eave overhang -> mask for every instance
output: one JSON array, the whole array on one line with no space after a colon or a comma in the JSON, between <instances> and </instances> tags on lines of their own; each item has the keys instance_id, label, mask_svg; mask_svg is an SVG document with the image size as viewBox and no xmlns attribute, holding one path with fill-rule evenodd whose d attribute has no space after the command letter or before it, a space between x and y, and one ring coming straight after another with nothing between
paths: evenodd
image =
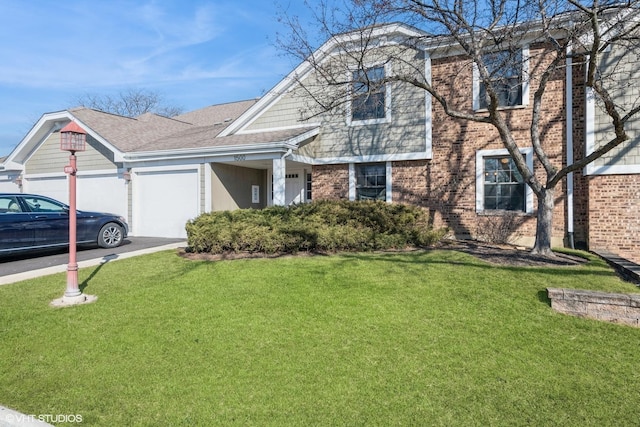
<instances>
[{"instance_id":1,"label":"eave overhang","mask_svg":"<svg viewBox=\"0 0 640 427\"><path fill-rule=\"evenodd\" d=\"M123 161L127 163L149 162L200 159L215 160L215 158L244 155L261 155L265 157L276 157L287 153L291 150L296 150L304 142L314 138L319 134L319 126L294 137L284 140L247 144L234 144L184 149L144 151L124 153L123 157Z\"/></svg>"}]
</instances>

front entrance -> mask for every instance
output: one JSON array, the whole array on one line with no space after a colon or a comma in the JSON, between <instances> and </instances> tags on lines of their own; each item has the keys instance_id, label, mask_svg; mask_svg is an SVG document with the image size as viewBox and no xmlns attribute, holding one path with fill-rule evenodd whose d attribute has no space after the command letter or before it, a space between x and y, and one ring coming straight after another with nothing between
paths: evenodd
<instances>
[{"instance_id":1,"label":"front entrance","mask_svg":"<svg viewBox=\"0 0 640 427\"><path fill-rule=\"evenodd\" d=\"M285 175L285 205L288 206L292 204L299 204L305 202L304 191L305 187L304 182L304 171L298 171L296 172L290 172Z\"/></svg>"}]
</instances>

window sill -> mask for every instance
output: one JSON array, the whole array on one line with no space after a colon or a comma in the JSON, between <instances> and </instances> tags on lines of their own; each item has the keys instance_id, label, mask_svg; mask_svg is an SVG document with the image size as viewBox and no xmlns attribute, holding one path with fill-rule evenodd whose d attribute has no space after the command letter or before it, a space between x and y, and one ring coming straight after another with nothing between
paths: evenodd
<instances>
[{"instance_id":1,"label":"window sill","mask_svg":"<svg viewBox=\"0 0 640 427\"><path fill-rule=\"evenodd\" d=\"M497 111L502 111L521 110L525 109L529 106L524 104L522 105L510 106L506 106L498 107ZM474 113L483 114L483 113L487 113L489 112L488 108L481 108L474 110Z\"/></svg>"},{"instance_id":2,"label":"window sill","mask_svg":"<svg viewBox=\"0 0 640 427\"><path fill-rule=\"evenodd\" d=\"M357 120L350 120L347 122L348 126L354 127L359 126L376 125L381 124L385 124L390 122L390 119L386 118L381 118L379 119Z\"/></svg>"},{"instance_id":3,"label":"window sill","mask_svg":"<svg viewBox=\"0 0 640 427\"><path fill-rule=\"evenodd\" d=\"M534 216L533 213L529 213L524 211L518 210L477 210L476 213L480 216L498 216L515 215L525 217L530 217Z\"/></svg>"}]
</instances>

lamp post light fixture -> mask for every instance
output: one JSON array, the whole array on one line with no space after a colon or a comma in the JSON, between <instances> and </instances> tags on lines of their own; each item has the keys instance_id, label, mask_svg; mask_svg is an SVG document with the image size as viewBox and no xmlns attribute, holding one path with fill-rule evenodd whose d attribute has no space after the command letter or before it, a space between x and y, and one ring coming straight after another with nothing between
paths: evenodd
<instances>
[{"instance_id":1,"label":"lamp post light fixture","mask_svg":"<svg viewBox=\"0 0 640 427\"><path fill-rule=\"evenodd\" d=\"M70 152L69 160L69 164L64 167L64 172L69 175L69 261L67 269L67 284L64 296L60 299L53 302L52 305L71 305L94 301L96 297L89 297L83 294L78 285L78 267L76 255L77 249L77 220L76 197L76 188L77 184L76 177L77 173L76 152L86 151L86 132L77 124L73 120L60 130L60 150Z\"/></svg>"}]
</instances>

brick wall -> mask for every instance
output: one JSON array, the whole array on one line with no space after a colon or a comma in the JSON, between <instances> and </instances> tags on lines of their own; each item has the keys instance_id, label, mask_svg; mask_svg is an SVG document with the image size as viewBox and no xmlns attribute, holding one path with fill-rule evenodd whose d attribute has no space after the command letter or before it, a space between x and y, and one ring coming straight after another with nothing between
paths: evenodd
<instances>
[{"instance_id":1,"label":"brick wall","mask_svg":"<svg viewBox=\"0 0 640 427\"><path fill-rule=\"evenodd\" d=\"M589 250L609 251L640 264L640 175L606 175L589 177L589 204L588 211L589 233Z\"/></svg>"},{"instance_id":2,"label":"brick wall","mask_svg":"<svg viewBox=\"0 0 640 427\"><path fill-rule=\"evenodd\" d=\"M348 164L336 164L334 165L317 165L312 167L312 200L333 199L349 199L349 168Z\"/></svg>"},{"instance_id":3,"label":"brick wall","mask_svg":"<svg viewBox=\"0 0 640 427\"><path fill-rule=\"evenodd\" d=\"M427 164L426 192L429 196L423 201L436 217L436 225L439 220L454 231L459 237L474 236L481 223L488 221L500 221L501 217L490 213L476 214L475 198L476 194L476 151L504 148L497 131L490 125L468 121L450 119L438 103L433 104L433 158ZM564 72L559 72L549 81L545 94L541 123L542 144L551 161L559 168L566 164L565 89ZM448 104L472 114L472 71L469 62L462 57L451 57L432 61L433 83L441 93L448 94ZM522 148L530 148L531 108L533 94L537 88L537 82L532 80L529 91L530 95L529 106L504 111L518 145ZM566 233L566 181L556 186L556 201L552 229L555 244L561 243ZM523 238L526 243L532 244L535 233L536 219L534 215L522 215L517 218L519 226L515 234ZM541 182L545 182L545 171L534 158L534 168L536 175ZM540 46L531 46L531 68L535 67ZM534 196L534 211L538 205ZM394 166L394 185L397 172Z\"/></svg>"},{"instance_id":4,"label":"brick wall","mask_svg":"<svg viewBox=\"0 0 640 427\"><path fill-rule=\"evenodd\" d=\"M478 223L478 217L472 204L475 193L475 182L469 174L475 164L472 157L476 150L503 148L495 132L491 127L467 122L458 122L447 118L439 105L434 103L433 160L427 164L428 175L426 192L431 196L423 201L444 224L454 229L459 235L472 234ZM583 176L581 171L575 171L574 176L574 237L578 247L609 251L640 264L640 175L627 175L588 177ZM547 124L544 128L543 145L557 167L566 165L564 76L559 73L547 89L543 120ZM470 93L470 84L466 83L467 71L462 58L448 58L434 64L434 82L452 93L449 100L454 105L470 104L470 98L461 96L461 92ZM585 111L584 68L578 64L573 67L573 121L574 159L583 158L585 150ZM563 238L568 227L566 212L566 180L556 189L556 208L554 212L553 234L557 241ZM528 140L530 108L511 111L509 119L518 141ZM535 218L523 218L518 233L525 237L535 235ZM536 173L540 180L544 180L542 168L536 165ZM535 82L530 89L531 94L536 90Z\"/></svg>"},{"instance_id":5,"label":"brick wall","mask_svg":"<svg viewBox=\"0 0 640 427\"><path fill-rule=\"evenodd\" d=\"M432 159L426 160L392 162L393 202L423 206L428 209L434 226L450 228L456 236L463 238L474 237L479 227L485 221L499 221L501 217L476 213L475 205L476 189L475 173L476 151L503 148L496 131L489 125L450 119L437 102L433 102L433 122ZM576 171L573 178L574 190L574 240L577 247L612 252L640 264L640 175L583 176L581 171ZM560 71L549 83L545 96L542 121L543 147L558 168L566 165L566 139L564 71ZM462 57L450 57L432 61L433 84L443 93L447 94L450 105L472 113L472 73L469 61ZM348 164L313 166L313 186L314 198L348 199ZM584 69L577 58L573 70L573 154L576 161L585 154L585 112ZM554 244L562 243L568 229L566 184L564 180L556 189L556 204L553 223ZM521 147L530 147L530 107L509 110L507 118ZM535 232L536 217L532 215L520 215L517 233L525 243L532 243ZM544 182L544 170L534 161L535 173ZM531 58L540 58L536 53L537 46L531 46ZM537 88L535 80L530 86L530 97Z\"/></svg>"}]
</instances>

